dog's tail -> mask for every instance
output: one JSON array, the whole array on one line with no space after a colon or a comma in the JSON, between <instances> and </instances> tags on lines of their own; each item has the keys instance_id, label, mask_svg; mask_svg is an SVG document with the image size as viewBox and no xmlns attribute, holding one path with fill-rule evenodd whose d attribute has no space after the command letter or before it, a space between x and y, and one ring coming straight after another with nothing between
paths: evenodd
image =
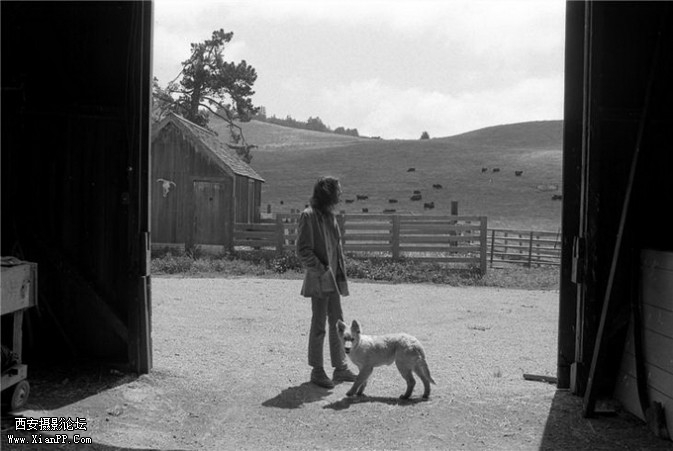
<instances>
[{"instance_id":1,"label":"dog's tail","mask_svg":"<svg viewBox=\"0 0 673 451\"><path fill-rule=\"evenodd\" d=\"M426 361L424 358L418 360L417 367L417 369L418 373L428 379L431 383L436 385L436 383L430 374L430 371Z\"/></svg>"}]
</instances>

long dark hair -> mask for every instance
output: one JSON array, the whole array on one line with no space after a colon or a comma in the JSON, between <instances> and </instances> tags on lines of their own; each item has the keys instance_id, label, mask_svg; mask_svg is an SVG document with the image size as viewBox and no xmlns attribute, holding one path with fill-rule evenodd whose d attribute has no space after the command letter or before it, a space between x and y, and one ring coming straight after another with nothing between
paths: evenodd
<instances>
[{"instance_id":1,"label":"long dark hair","mask_svg":"<svg viewBox=\"0 0 673 451\"><path fill-rule=\"evenodd\" d=\"M324 214L330 214L339 201L340 187L339 181L337 178L330 176L322 176L315 183L312 196L310 199L310 204L312 208L319 211Z\"/></svg>"}]
</instances>

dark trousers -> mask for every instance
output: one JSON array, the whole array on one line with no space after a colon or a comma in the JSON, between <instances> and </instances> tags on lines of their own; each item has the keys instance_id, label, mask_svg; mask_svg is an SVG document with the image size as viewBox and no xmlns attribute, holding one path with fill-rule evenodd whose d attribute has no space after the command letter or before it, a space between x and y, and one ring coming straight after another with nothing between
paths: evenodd
<instances>
[{"instance_id":1,"label":"dark trousers","mask_svg":"<svg viewBox=\"0 0 673 451\"><path fill-rule=\"evenodd\" d=\"M339 319L343 320L343 316L340 296L338 292L334 292L325 294L319 297L316 296L312 297L312 316L308 347L308 362L311 367L323 367L323 350L326 331L325 326L327 321L329 331L329 344L331 363L333 368L343 368L347 366L345 354L339 341L336 329L336 323Z\"/></svg>"}]
</instances>

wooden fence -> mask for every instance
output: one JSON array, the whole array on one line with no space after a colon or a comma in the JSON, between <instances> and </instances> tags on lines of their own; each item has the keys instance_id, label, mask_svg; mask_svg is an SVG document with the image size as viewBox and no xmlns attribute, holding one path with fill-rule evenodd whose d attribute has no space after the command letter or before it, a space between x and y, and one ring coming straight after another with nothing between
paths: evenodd
<instances>
[{"instance_id":1,"label":"wooden fence","mask_svg":"<svg viewBox=\"0 0 673 451\"><path fill-rule=\"evenodd\" d=\"M426 261L475 265L485 274L487 266L487 246L488 238L486 217L439 216L419 216L390 214L339 214L338 218L345 252L365 256L378 256L389 257L395 260L403 257ZM274 222L255 224L234 224L234 247L242 246L256 248L273 248L280 253L286 248L294 249L297 236L297 224L300 214L277 214Z\"/></svg>"},{"instance_id":2,"label":"wooden fence","mask_svg":"<svg viewBox=\"0 0 673 451\"><path fill-rule=\"evenodd\" d=\"M560 265L561 253L561 232L523 231L500 229L489 229L489 265L492 269L496 265L506 263L524 265L529 267L536 265Z\"/></svg>"}]
</instances>

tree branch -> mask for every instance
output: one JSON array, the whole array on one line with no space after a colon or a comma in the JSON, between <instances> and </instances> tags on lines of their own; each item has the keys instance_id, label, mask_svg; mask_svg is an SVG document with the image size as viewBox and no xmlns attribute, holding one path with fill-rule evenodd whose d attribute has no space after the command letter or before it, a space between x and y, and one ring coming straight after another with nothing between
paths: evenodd
<instances>
[{"instance_id":1,"label":"tree branch","mask_svg":"<svg viewBox=\"0 0 673 451\"><path fill-rule=\"evenodd\" d=\"M242 140L243 144L247 146L247 143L244 137L242 129L239 125L235 124L231 118L222 116L216 110L212 109L210 105L202 103L199 105L207 108L210 112L224 120L230 128L236 128L238 131L238 138ZM239 139L235 139L232 132L232 137L236 142ZM229 111L226 108L225 111Z\"/></svg>"}]
</instances>

